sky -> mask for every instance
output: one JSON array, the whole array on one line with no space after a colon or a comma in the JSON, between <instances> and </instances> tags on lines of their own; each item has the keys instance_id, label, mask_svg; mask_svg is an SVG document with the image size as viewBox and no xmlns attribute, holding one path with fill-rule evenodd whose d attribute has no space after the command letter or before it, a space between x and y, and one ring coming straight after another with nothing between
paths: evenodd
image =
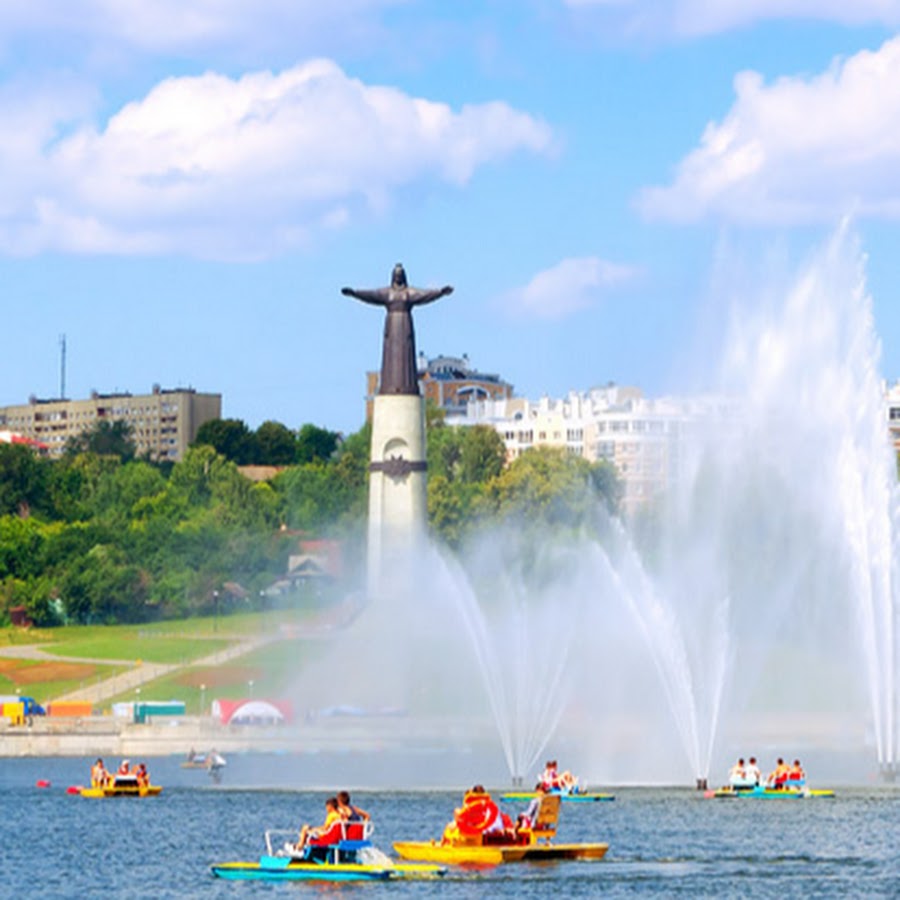
<instances>
[{"instance_id":1,"label":"sky","mask_svg":"<svg viewBox=\"0 0 900 900\"><path fill-rule=\"evenodd\" d=\"M340 295L340 289L383 287L398 260L415 287L454 286L453 295L415 311L417 347L428 356L467 354L474 369L499 375L532 400L614 382L639 386L650 396L699 390L735 295L778 258L801 258L849 219L864 250L885 379L900 377L900 0L342 0L0 0L0 406L60 395L60 335L66 338L66 395L81 399L92 391L148 393L154 384L222 393L224 417L354 431L365 421L365 373L379 366L384 311Z\"/></svg>"}]
</instances>

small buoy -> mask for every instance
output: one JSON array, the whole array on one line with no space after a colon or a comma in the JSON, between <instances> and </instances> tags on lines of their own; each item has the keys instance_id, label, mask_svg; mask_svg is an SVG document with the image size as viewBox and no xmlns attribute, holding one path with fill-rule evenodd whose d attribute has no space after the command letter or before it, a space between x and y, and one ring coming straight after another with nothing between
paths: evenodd
<instances>
[{"instance_id":1,"label":"small buoy","mask_svg":"<svg viewBox=\"0 0 900 900\"><path fill-rule=\"evenodd\" d=\"M66 793L69 794L80 794L84 787L80 785L72 785L67 788Z\"/></svg>"},{"instance_id":2,"label":"small buoy","mask_svg":"<svg viewBox=\"0 0 900 900\"><path fill-rule=\"evenodd\" d=\"M49 788L51 784L49 780L39 779L36 783L36 787L41 788Z\"/></svg>"}]
</instances>

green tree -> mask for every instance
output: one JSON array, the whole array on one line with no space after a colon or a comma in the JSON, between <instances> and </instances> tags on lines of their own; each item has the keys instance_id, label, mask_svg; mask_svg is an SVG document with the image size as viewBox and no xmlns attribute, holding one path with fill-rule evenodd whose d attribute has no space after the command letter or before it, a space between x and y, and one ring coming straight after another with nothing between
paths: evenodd
<instances>
[{"instance_id":1,"label":"green tree","mask_svg":"<svg viewBox=\"0 0 900 900\"><path fill-rule=\"evenodd\" d=\"M427 505L429 526L449 547L459 548L476 525L473 512L473 500L480 494L480 486L462 484L460 481L452 482L442 475L429 478L428 482Z\"/></svg>"},{"instance_id":2,"label":"green tree","mask_svg":"<svg viewBox=\"0 0 900 900\"><path fill-rule=\"evenodd\" d=\"M214 448L218 454L239 465L253 464L258 456L255 436L244 422L238 419L213 419L202 424L198 430L193 446L208 445Z\"/></svg>"},{"instance_id":3,"label":"green tree","mask_svg":"<svg viewBox=\"0 0 900 900\"><path fill-rule=\"evenodd\" d=\"M594 488L592 465L581 457L570 454L561 448L537 447L529 450L517 458L499 475L486 484L481 499L480 511L498 519L518 518L536 527L547 526L580 527L594 523L599 502L606 503L606 498L598 496Z\"/></svg>"},{"instance_id":4,"label":"green tree","mask_svg":"<svg viewBox=\"0 0 900 900\"><path fill-rule=\"evenodd\" d=\"M44 527L32 518L24 519L18 516L7 515L0 517L0 579L8 576L23 578L36 575L40 573L41 553L44 540Z\"/></svg>"},{"instance_id":5,"label":"green tree","mask_svg":"<svg viewBox=\"0 0 900 900\"><path fill-rule=\"evenodd\" d=\"M506 448L500 435L493 427L482 425L460 428L463 433L462 437L459 464L461 481L468 484L484 483L500 475L503 470L506 459Z\"/></svg>"},{"instance_id":6,"label":"green tree","mask_svg":"<svg viewBox=\"0 0 900 900\"><path fill-rule=\"evenodd\" d=\"M262 465L290 465L294 463L297 455L297 438L293 432L281 423L273 421L266 421L261 424L256 432L257 462Z\"/></svg>"},{"instance_id":7,"label":"green tree","mask_svg":"<svg viewBox=\"0 0 900 900\"><path fill-rule=\"evenodd\" d=\"M0 448L0 515L15 513L28 516L32 509L38 510L45 509L48 504L49 463L45 460L39 459L29 447L22 445L1 443Z\"/></svg>"},{"instance_id":8,"label":"green tree","mask_svg":"<svg viewBox=\"0 0 900 900\"><path fill-rule=\"evenodd\" d=\"M338 433L306 423L299 430L296 442L296 463L303 464L319 461L326 462L331 459L338 446L340 437Z\"/></svg>"},{"instance_id":9,"label":"green tree","mask_svg":"<svg viewBox=\"0 0 900 900\"><path fill-rule=\"evenodd\" d=\"M135 457L136 449L133 438L133 427L124 420L111 421L100 419L79 434L70 438L66 443L65 453L72 457L85 453L91 453L103 456L114 456L124 463Z\"/></svg>"}]
</instances>

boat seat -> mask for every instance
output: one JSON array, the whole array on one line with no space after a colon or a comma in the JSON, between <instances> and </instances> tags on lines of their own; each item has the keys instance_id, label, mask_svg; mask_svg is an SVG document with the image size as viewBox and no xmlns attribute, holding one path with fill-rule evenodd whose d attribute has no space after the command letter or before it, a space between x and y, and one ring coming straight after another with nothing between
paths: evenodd
<instances>
[{"instance_id":1,"label":"boat seat","mask_svg":"<svg viewBox=\"0 0 900 900\"><path fill-rule=\"evenodd\" d=\"M345 823L339 821L334 823L323 833L319 836L310 838L308 842L308 846L323 847L331 846L337 844L345 838Z\"/></svg>"},{"instance_id":2,"label":"boat seat","mask_svg":"<svg viewBox=\"0 0 900 900\"><path fill-rule=\"evenodd\" d=\"M345 838L348 840L354 840L358 841L365 840L371 833L371 823L367 821L352 821L345 823Z\"/></svg>"},{"instance_id":3,"label":"boat seat","mask_svg":"<svg viewBox=\"0 0 900 900\"><path fill-rule=\"evenodd\" d=\"M544 794L541 801L536 817L531 829L535 839L549 841L556 833L561 801L561 796L557 794Z\"/></svg>"}]
</instances>

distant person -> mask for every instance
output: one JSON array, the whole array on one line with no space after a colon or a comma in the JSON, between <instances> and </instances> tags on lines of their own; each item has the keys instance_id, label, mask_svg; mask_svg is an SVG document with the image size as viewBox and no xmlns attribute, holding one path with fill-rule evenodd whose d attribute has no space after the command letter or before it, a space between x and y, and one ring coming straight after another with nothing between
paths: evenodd
<instances>
[{"instance_id":1,"label":"distant person","mask_svg":"<svg viewBox=\"0 0 900 900\"><path fill-rule=\"evenodd\" d=\"M516 829L517 833L533 830L534 825L537 820L543 798L547 793L546 789L542 783L538 783L535 788L535 795L531 800L526 809L517 816L517 822Z\"/></svg>"},{"instance_id":2,"label":"distant person","mask_svg":"<svg viewBox=\"0 0 900 900\"><path fill-rule=\"evenodd\" d=\"M758 787L762 779L762 774L757 762L756 758L751 756L746 769L746 781L754 787Z\"/></svg>"},{"instance_id":3,"label":"distant person","mask_svg":"<svg viewBox=\"0 0 900 900\"><path fill-rule=\"evenodd\" d=\"M775 789L779 789L783 788L791 768L785 764L784 759L779 757L774 770L770 772L767 778L767 786Z\"/></svg>"},{"instance_id":4,"label":"distant person","mask_svg":"<svg viewBox=\"0 0 900 900\"><path fill-rule=\"evenodd\" d=\"M91 784L92 788L101 788L106 786L110 779L109 773L106 769L102 758L98 758L91 769Z\"/></svg>"},{"instance_id":5,"label":"distant person","mask_svg":"<svg viewBox=\"0 0 900 900\"><path fill-rule=\"evenodd\" d=\"M545 767L540 777L540 782L546 790L552 790L559 789L560 785L560 776L558 770L558 764L556 760L549 760L545 763Z\"/></svg>"},{"instance_id":6,"label":"distant person","mask_svg":"<svg viewBox=\"0 0 900 900\"><path fill-rule=\"evenodd\" d=\"M312 827L305 823L301 828L296 846L296 850L303 850L313 841L320 839L330 831L333 826L341 822L341 816L338 807L338 801L336 797L329 797L325 802L326 816L322 826Z\"/></svg>"},{"instance_id":7,"label":"distant person","mask_svg":"<svg viewBox=\"0 0 900 900\"><path fill-rule=\"evenodd\" d=\"M737 762L729 769L729 784L733 787L743 787L746 785L747 775L744 758L739 758Z\"/></svg>"},{"instance_id":8,"label":"distant person","mask_svg":"<svg viewBox=\"0 0 900 900\"><path fill-rule=\"evenodd\" d=\"M117 776L126 776L131 775L130 760L126 759L123 759L120 764L116 772Z\"/></svg>"},{"instance_id":9,"label":"distant person","mask_svg":"<svg viewBox=\"0 0 900 900\"><path fill-rule=\"evenodd\" d=\"M371 817L367 812L351 804L350 793L343 789L337 794L338 808L342 818L347 822L357 823L370 821Z\"/></svg>"},{"instance_id":10,"label":"distant person","mask_svg":"<svg viewBox=\"0 0 900 900\"><path fill-rule=\"evenodd\" d=\"M805 784L805 772L801 765L799 759L795 759L788 773L787 780L788 784L792 787L803 787Z\"/></svg>"},{"instance_id":11,"label":"distant person","mask_svg":"<svg viewBox=\"0 0 900 900\"><path fill-rule=\"evenodd\" d=\"M136 768L135 773L139 787L145 787L149 786L150 782L149 774L146 765L142 762Z\"/></svg>"}]
</instances>

